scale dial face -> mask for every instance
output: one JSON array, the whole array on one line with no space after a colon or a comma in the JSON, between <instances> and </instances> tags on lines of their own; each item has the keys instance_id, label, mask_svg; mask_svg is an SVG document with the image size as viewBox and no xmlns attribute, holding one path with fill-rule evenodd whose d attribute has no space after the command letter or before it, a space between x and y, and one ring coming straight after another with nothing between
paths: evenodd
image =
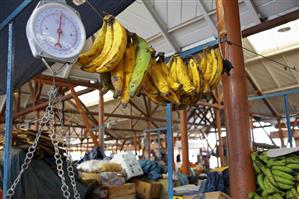
<instances>
[{"instance_id":1,"label":"scale dial face","mask_svg":"<svg viewBox=\"0 0 299 199\"><path fill-rule=\"evenodd\" d=\"M86 37L84 27L80 18L73 10L66 5L57 3L50 2L42 5L35 10L31 16L30 21L29 27L33 38L42 51L54 57L63 59L73 57L79 54L83 48Z\"/></svg>"}]
</instances>

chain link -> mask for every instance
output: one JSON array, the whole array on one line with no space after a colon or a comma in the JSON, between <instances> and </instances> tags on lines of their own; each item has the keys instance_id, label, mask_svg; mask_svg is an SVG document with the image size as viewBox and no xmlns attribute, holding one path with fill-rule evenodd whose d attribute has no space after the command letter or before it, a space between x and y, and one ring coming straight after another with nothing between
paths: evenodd
<instances>
[{"instance_id":1,"label":"chain link","mask_svg":"<svg viewBox=\"0 0 299 199\"><path fill-rule=\"evenodd\" d=\"M61 188L64 198L70 199L70 193L69 188L65 181L63 166L63 161L60 153L56 134L54 128L55 121L54 119L55 115L54 108L55 107L59 106L58 111L58 117L60 121L60 125L61 133L63 133L62 124L63 126L62 117L62 105L61 98L58 94L57 88L53 85L50 89L48 93L49 98L48 105L45 110L39 122L40 124L33 143L28 149L23 163L22 163L20 172L9 189L8 188L6 198L11 198L15 193L15 189L21 178L23 174L28 168L31 162L37 147L38 142L40 138L42 132L47 126L49 124L50 135L51 141L54 147L54 156L58 175L62 183ZM80 199L80 195L77 189L73 167L72 166L70 154L68 149L69 143L67 142L66 152L67 154L66 160L67 164L67 171L74 193L74 199Z\"/></svg>"}]
</instances>

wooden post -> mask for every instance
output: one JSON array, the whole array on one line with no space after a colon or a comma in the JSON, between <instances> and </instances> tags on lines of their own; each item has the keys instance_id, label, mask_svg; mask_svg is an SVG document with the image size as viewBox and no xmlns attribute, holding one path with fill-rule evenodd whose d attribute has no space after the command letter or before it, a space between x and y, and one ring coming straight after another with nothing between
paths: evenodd
<instances>
[{"instance_id":1,"label":"wooden post","mask_svg":"<svg viewBox=\"0 0 299 199\"><path fill-rule=\"evenodd\" d=\"M185 110L181 110L179 111L180 117L180 127L181 137L182 155L182 173L188 176L189 176L189 158L188 139L187 122L187 111Z\"/></svg>"},{"instance_id":2,"label":"wooden post","mask_svg":"<svg viewBox=\"0 0 299 199\"><path fill-rule=\"evenodd\" d=\"M223 34L223 31L226 31L227 39L225 56L232 64L234 68L231 72L230 76L224 75L223 79L224 101L224 106L228 140L229 158L230 176L230 186L232 199L248 198L248 193L254 191L255 191L255 176L250 156L251 152L251 146L248 104L246 82L246 74L244 65L243 50L238 46L242 46L241 37L240 17L238 1L234 0L227 1L225 0L217 0L216 8L217 8L218 29L219 35Z\"/></svg>"}]
</instances>

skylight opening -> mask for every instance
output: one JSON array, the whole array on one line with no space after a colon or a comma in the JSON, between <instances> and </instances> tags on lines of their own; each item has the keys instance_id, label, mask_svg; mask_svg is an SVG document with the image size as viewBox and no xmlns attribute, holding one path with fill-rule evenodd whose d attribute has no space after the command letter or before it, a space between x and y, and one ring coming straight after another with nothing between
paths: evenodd
<instances>
[{"instance_id":1,"label":"skylight opening","mask_svg":"<svg viewBox=\"0 0 299 199\"><path fill-rule=\"evenodd\" d=\"M277 50L282 50L282 49L290 47L299 45L299 19L296 20L285 24L284 24L268 30L247 37L249 41L258 54L265 54L270 53Z\"/></svg>"},{"instance_id":2,"label":"skylight opening","mask_svg":"<svg viewBox=\"0 0 299 199\"><path fill-rule=\"evenodd\" d=\"M94 91L84 94L80 96L79 97L79 98L87 107L94 106L98 104L99 104L99 92L98 90L94 90ZM112 91L108 91L103 97L104 98L104 102L107 102L115 99L113 97L113 93ZM77 92L85 89L88 87L81 86L77 86L73 89Z\"/></svg>"}]
</instances>

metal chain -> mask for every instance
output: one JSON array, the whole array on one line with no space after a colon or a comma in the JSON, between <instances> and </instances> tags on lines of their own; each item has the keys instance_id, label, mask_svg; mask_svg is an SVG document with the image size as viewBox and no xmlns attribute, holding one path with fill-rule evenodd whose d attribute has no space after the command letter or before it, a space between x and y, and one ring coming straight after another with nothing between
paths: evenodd
<instances>
[{"instance_id":1,"label":"metal chain","mask_svg":"<svg viewBox=\"0 0 299 199\"><path fill-rule=\"evenodd\" d=\"M60 122L60 126L61 134L66 138L65 141L63 145L65 149L66 153L67 172L69 179L70 179L73 190L74 196L75 199L81 199L80 193L78 192L77 187L74 170L73 167L72 163L72 159L69 151L70 143L70 137L66 135L63 129L63 120L62 107L60 108L58 108L58 117ZM62 106L62 103L59 104Z\"/></svg>"},{"instance_id":2,"label":"metal chain","mask_svg":"<svg viewBox=\"0 0 299 199\"><path fill-rule=\"evenodd\" d=\"M65 182L63 167L63 161L61 156L59 152L59 148L56 134L54 130L54 125L55 121L54 119L55 115L54 111L54 107L58 105L62 106L61 99L58 95L57 89L54 84L50 89L48 93L49 98L48 105L45 110L40 120L39 119L40 124L33 144L29 147L24 160L23 164L21 165L21 169L18 175L11 186L7 191L6 198L11 198L15 193L15 189L21 178L23 174L28 168L31 162L37 147L37 145L43 130L49 122L49 128L51 133L50 137L52 143L54 147L54 156L58 174L61 180L62 185L61 188L64 197L68 199L70 198L70 194L68 185ZM76 182L75 180L73 168L71 164L71 160L70 155L67 150L67 169L68 173L74 192L74 199L80 199L80 195L76 187ZM58 110L58 115L60 122L62 131L62 116L61 107Z\"/></svg>"},{"instance_id":3,"label":"metal chain","mask_svg":"<svg viewBox=\"0 0 299 199\"><path fill-rule=\"evenodd\" d=\"M62 184L61 187L61 191L63 192L63 196L68 199L70 198L70 195L69 188L65 181L63 166L63 161L60 153L56 134L54 130L55 129L54 127L55 121L54 119L55 115L53 110L51 110L50 113L51 113L49 118L50 132L51 132L50 136L52 144L54 148L54 157L56 165L57 171L57 173L60 178ZM57 90L55 87L51 87L50 91L52 88L53 90L53 91L49 97L50 102L52 97L54 103L57 104L61 103L61 102L60 98L57 98Z\"/></svg>"}]
</instances>

